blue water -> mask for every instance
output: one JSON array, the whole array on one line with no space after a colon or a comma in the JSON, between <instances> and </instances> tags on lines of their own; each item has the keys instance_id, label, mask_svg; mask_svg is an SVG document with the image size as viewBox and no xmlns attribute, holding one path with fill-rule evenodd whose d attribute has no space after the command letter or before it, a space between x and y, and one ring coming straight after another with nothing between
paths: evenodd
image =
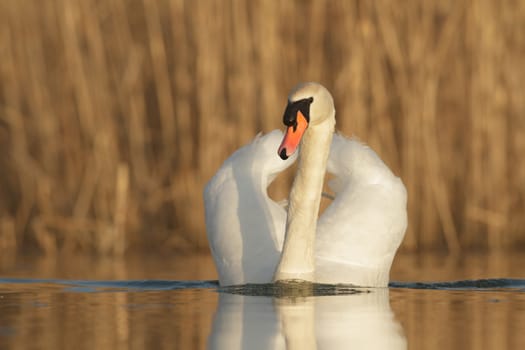
<instances>
[{"instance_id":1,"label":"blue water","mask_svg":"<svg viewBox=\"0 0 525 350\"><path fill-rule=\"evenodd\" d=\"M49 286L61 287L66 291L79 292L116 291L114 292L125 291L164 291L184 289L209 289L218 287L218 281L179 281L157 280L140 280L118 281L102 281L80 280L43 279L4 278L0 278L0 288L2 284L37 284Z\"/></svg>"}]
</instances>

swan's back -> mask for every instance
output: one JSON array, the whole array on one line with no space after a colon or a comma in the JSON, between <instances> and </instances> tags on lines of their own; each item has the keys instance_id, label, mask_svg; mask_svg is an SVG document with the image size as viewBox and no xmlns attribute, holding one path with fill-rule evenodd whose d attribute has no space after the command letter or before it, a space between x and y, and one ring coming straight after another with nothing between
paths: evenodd
<instances>
[{"instance_id":1,"label":"swan's back","mask_svg":"<svg viewBox=\"0 0 525 350\"><path fill-rule=\"evenodd\" d=\"M356 140L334 135L327 168L328 172L334 174L335 178L329 185L336 194L335 199L319 219L316 241L316 278L317 282L335 283L349 283L366 286L387 286L390 267L396 251L402 241L407 225L406 200L407 196L405 187L400 179L396 177L372 149Z\"/></svg>"}]
</instances>

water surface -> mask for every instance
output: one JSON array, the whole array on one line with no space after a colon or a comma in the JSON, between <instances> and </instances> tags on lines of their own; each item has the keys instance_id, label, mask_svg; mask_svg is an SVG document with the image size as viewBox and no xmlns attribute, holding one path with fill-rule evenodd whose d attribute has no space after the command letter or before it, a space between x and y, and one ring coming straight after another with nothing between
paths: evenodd
<instances>
[{"instance_id":1,"label":"water surface","mask_svg":"<svg viewBox=\"0 0 525 350\"><path fill-rule=\"evenodd\" d=\"M400 255L393 266L391 288L385 289L320 288L315 294L277 295L265 291L254 293L256 286L219 289L211 260L207 256L149 257L133 257L121 260L86 257L66 257L55 259L20 257L0 260L0 349L144 349L196 349L205 348L228 349L244 348L249 349L386 349L502 349L525 348L525 284L523 268L525 260L520 254L492 255L475 255L459 258L428 254L424 256Z\"/></svg>"}]
</instances>

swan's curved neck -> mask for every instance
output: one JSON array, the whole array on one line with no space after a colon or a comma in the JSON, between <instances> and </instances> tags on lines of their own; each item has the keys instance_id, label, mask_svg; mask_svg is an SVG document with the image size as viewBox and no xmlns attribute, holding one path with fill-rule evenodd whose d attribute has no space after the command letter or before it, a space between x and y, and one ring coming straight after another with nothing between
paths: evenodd
<instances>
[{"instance_id":1,"label":"swan's curved neck","mask_svg":"<svg viewBox=\"0 0 525 350\"><path fill-rule=\"evenodd\" d=\"M296 279L310 281L314 281L315 265L314 247L317 221L326 166L335 125L335 110L331 116L321 123L309 126L303 137L300 150L298 170L293 183L290 195L285 239L280 261L274 276L274 281Z\"/></svg>"}]
</instances>

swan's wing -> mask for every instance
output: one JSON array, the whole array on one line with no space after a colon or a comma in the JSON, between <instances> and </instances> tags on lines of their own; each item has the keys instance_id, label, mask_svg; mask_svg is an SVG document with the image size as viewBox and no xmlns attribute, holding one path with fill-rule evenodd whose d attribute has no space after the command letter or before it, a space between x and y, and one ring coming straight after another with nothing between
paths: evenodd
<instances>
[{"instance_id":1,"label":"swan's wing","mask_svg":"<svg viewBox=\"0 0 525 350\"><path fill-rule=\"evenodd\" d=\"M316 240L316 279L320 282L334 282L373 286L386 286L391 263L395 253L404 235L407 225L406 202L406 190L400 179L396 177L373 151L368 147L355 140L345 138L335 134L328 162L328 171L334 174L335 178L330 185L336 195L334 200L319 219Z\"/></svg>"},{"instance_id":2,"label":"swan's wing","mask_svg":"<svg viewBox=\"0 0 525 350\"><path fill-rule=\"evenodd\" d=\"M251 143L241 148L227 159L205 188L204 195L207 236L219 275L220 285L227 285L249 283L264 283L271 282L275 268L279 260L286 222L286 212L281 206L268 197L266 189L275 176L293 163L294 159L283 161L277 156L277 150L283 135L280 131L274 131L263 136L259 136Z\"/></svg>"}]
</instances>

